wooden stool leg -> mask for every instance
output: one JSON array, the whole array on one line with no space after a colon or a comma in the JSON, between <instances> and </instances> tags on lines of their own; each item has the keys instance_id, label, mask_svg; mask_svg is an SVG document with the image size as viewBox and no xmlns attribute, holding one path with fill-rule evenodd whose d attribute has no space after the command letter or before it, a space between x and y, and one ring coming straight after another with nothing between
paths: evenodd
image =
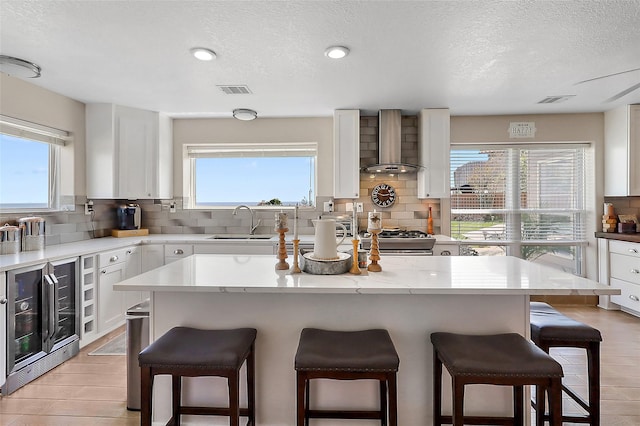
<instances>
[{"instance_id":1,"label":"wooden stool leg","mask_svg":"<svg viewBox=\"0 0 640 426\"><path fill-rule=\"evenodd\" d=\"M298 426L304 426L306 414L305 409L305 391L307 387L307 381L301 372L297 372L296 379L297 384L296 401L297 405L296 414L297 419L296 424Z\"/></svg>"},{"instance_id":2,"label":"wooden stool leg","mask_svg":"<svg viewBox=\"0 0 640 426\"><path fill-rule=\"evenodd\" d=\"M380 380L379 383L380 414L381 426L387 426L387 386L385 380Z\"/></svg>"},{"instance_id":3,"label":"wooden stool leg","mask_svg":"<svg viewBox=\"0 0 640 426\"><path fill-rule=\"evenodd\" d=\"M589 413L591 422L590 423L591 426L600 426L600 350L599 352L600 342L590 342L587 352L587 362L589 386Z\"/></svg>"},{"instance_id":4,"label":"wooden stool leg","mask_svg":"<svg viewBox=\"0 0 640 426\"><path fill-rule=\"evenodd\" d=\"M440 360L436 351L434 349L433 356L433 418L434 426L442 426L442 414L441 410L442 400L442 364Z\"/></svg>"},{"instance_id":5,"label":"wooden stool leg","mask_svg":"<svg viewBox=\"0 0 640 426\"><path fill-rule=\"evenodd\" d=\"M548 391L549 395L549 406L550 416L549 418L550 426L562 426L562 387L561 378L551 379L551 385Z\"/></svg>"},{"instance_id":6,"label":"wooden stool leg","mask_svg":"<svg viewBox=\"0 0 640 426\"><path fill-rule=\"evenodd\" d=\"M181 377L176 375L172 375L172 415L171 424L176 426L180 426L181 418L180 410L181 400Z\"/></svg>"},{"instance_id":7,"label":"wooden stool leg","mask_svg":"<svg viewBox=\"0 0 640 426\"><path fill-rule=\"evenodd\" d=\"M452 377L453 401L452 405L453 409L452 420L453 426L464 426L464 383L460 380L453 376Z\"/></svg>"},{"instance_id":8,"label":"wooden stool leg","mask_svg":"<svg viewBox=\"0 0 640 426\"><path fill-rule=\"evenodd\" d=\"M523 402L524 395L523 386L513 386L513 400L514 422L514 426L524 426L524 400Z\"/></svg>"},{"instance_id":9,"label":"wooden stool leg","mask_svg":"<svg viewBox=\"0 0 640 426\"><path fill-rule=\"evenodd\" d=\"M228 376L229 398L229 406L230 426L240 426L240 418L239 395L239 384L240 378L239 371L235 371Z\"/></svg>"},{"instance_id":10,"label":"wooden stool leg","mask_svg":"<svg viewBox=\"0 0 640 426\"><path fill-rule=\"evenodd\" d=\"M388 408L389 422L389 426L398 426L397 413L397 380L396 373L390 373L388 379Z\"/></svg>"},{"instance_id":11,"label":"wooden stool leg","mask_svg":"<svg viewBox=\"0 0 640 426\"><path fill-rule=\"evenodd\" d=\"M255 358L254 345L252 345L246 363L247 378L248 416L248 426L256 426L255 419Z\"/></svg>"},{"instance_id":12,"label":"wooden stool leg","mask_svg":"<svg viewBox=\"0 0 640 426\"><path fill-rule=\"evenodd\" d=\"M546 396L545 387L540 385L536 385L536 426L544 426L545 421L546 401Z\"/></svg>"},{"instance_id":13,"label":"wooden stool leg","mask_svg":"<svg viewBox=\"0 0 640 426\"><path fill-rule=\"evenodd\" d=\"M150 367L141 367L141 411L140 415L141 421L141 426L151 426L152 410L153 379Z\"/></svg>"}]
</instances>

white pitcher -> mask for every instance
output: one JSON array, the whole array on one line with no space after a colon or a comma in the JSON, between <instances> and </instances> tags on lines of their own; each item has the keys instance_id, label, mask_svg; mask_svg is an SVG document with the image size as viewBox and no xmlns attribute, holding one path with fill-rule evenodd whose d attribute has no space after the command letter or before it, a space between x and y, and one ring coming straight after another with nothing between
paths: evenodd
<instances>
[{"instance_id":1,"label":"white pitcher","mask_svg":"<svg viewBox=\"0 0 640 426\"><path fill-rule=\"evenodd\" d=\"M342 243L345 238L347 233L346 228L343 224L337 223L335 219L318 219L313 221L315 228L314 250L313 254L314 258L322 260L333 260L338 259L337 251L337 247ZM336 233L336 224L342 227L344 232L341 239L337 240Z\"/></svg>"}]
</instances>

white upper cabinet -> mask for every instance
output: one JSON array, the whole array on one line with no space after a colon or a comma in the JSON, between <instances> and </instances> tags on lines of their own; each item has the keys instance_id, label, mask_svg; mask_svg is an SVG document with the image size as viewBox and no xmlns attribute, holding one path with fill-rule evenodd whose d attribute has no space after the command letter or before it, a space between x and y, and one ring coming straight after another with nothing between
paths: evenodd
<instances>
[{"instance_id":1,"label":"white upper cabinet","mask_svg":"<svg viewBox=\"0 0 640 426\"><path fill-rule=\"evenodd\" d=\"M359 110L334 110L334 192L333 194L335 198L347 198L354 199L359 197L360 186L360 115Z\"/></svg>"},{"instance_id":2,"label":"white upper cabinet","mask_svg":"<svg viewBox=\"0 0 640 426\"><path fill-rule=\"evenodd\" d=\"M605 142L604 146L605 176L604 180L605 190L605 196L640 196L640 105L627 105L605 112Z\"/></svg>"},{"instance_id":3,"label":"white upper cabinet","mask_svg":"<svg viewBox=\"0 0 640 426\"><path fill-rule=\"evenodd\" d=\"M141 199L172 198L172 125L169 117L161 113L109 104L86 104L86 117L87 193L88 198L127 199Z\"/></svg>"},{"instance_id":4,"label":"white upper cabinet","mask_svg":"<svg viewBox=\"0 0 640 426\"><path fill-rule=\"evenodd\" d=\"M418 116L418 151L421 168L418 173L417 179L418 191L417 189L418 198L450 198L450 116L449 109L422 109Z\"/></svg>"}]
</instances>

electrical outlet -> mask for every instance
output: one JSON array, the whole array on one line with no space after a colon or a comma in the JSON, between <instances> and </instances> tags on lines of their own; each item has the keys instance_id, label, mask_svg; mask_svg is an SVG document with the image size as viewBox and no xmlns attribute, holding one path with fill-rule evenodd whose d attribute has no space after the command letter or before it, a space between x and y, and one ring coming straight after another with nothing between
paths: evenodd
<instances>
[{"instance_id":1,"label":"electrical outlet","mask_svg":"<svg viewBox=\"0 0 640 426\"><path fill-rule=\"evenodd\" d=\"M363 211L363 204L362 202L358 202L354 204L356 205L356 210L358 213L362 213Z\"/></svg>"},{"instance_id":2,"label":"electrical outlet","mask_svg":"<svg viewBox=\"0 0 640 426\"><path fill-rule=\"evenodd\" d=\"M333 202L331 201L327 202L324 202L324 212L333 212Z\"/></svg>"},{"instance_id":3,"label":"electrical outlet","mask_svg":"<svg viewBox=\"0 0 640 426\"><path fill-rule=\"evenodd\" d=\"M176 204L174 200L172 200L169 205L169 212L172 213L176 213Z\"/></svg>"},{"instance_id":4,"label":"electrical outlet","mask_svg":"<svg viewBox=\"0 0 640 426\"><path fill-rule=\"evenodd\" d=\"M89 200L85 203L85 215L91 215L94 211L93 201Z\"/></svg>"}]
</instances>

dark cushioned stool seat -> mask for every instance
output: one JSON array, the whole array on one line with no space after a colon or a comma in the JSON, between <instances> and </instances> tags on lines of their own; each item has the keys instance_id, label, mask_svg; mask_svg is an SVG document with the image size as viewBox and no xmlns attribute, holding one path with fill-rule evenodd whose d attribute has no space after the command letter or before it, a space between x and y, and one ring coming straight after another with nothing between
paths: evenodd
<instances>
[{"instance_id":1,"label":"dark cushioned stool seat","mask_svg":"<svg viewBox=\"0 0 640 426\"><path fill-rule=\"evenodd\" d=\"M168 331L139 354L138 358L141 369L141 425L150 425L153 384L154 375L167 374L172 376L173 417L168 423L180 425L180 414L215 415L222 415L231 417L231 425L238 426L240 415L248 417L248 425L255 425L255 364L254 347L257 331L252 328L244 328L225 330L204 330L186 327L175 327ZM227 377L229 388L229 407L201 407L181 406L181 377L214 376ZM248 407L244 409L239 408L239 371L246 360L247 366L247 379Z\"/></svg>"},{"instance_id":2,"label":"dark cushioned stool seat","mask_svg":"<svg viewBox=\"0 0 640 426\"><path fill-rule=\"evenodd\" d=\"M295 358L295 368L297 372L297 426L308 425L310 418L365 419L380 419L382 425L387 425L387 411L389 418L389 425L397 426L397 398L396 379L399 363L399 358L389 334L386 330L380 329L357 331L338 331L304 328L301 333L298 349ZM319 378L342 380L365 379L380 380L380 411L346 410L312 410L309 406L309 380ZM388 408L387 405L387 389L388 391Z\"/></svg>"},{"instance_id":3,"label":"dark cushioned stool seat","mask_svg":"<svg viewBox=\"0 0 640 426\"><path fill-rule=\"evenodd\" d=\"M589 385L589 402L585 400L564 384L562 388L567 394L587 412L587 416L575 415L563 415L563 422L587 423L593 426L600 426L600 371L599 348L602 337L600 331L588 325L570 318L561 313L546 303L540 302L530 302L530 312L531 337L535 344L548 353L551 347L567 347L582 348L586 350L587 358L587 369ZM548 417L545 412L545 394L543 390L538 390L536 394L536 402L532 404L536 411L536 425L541 426Z\"/></svg>"},{"instance_id":4,"label":"dark cushioned stool seat","mask_svg":"<svg viewBox=\"0 0 640 426\"><path fill-rule=\"evenodd\" d=\"M451 424L458 426L465 424L510 424L508 418L494 417L464 416L464 386L470 384L486 384L512 386L514 390L514 412L513 423L524 424L523 385L536 385L549 389L553 402L551 409L553 417L551 424L560 426L561 388L561 380L563 373L561 365L547 354L520 335L515 333L491 335L471 335L437 332L430 335L434 351L434 425ZM442 367L443 363L451 375L454 405L452 416L443 416L441 412L442 390Z\"/></svg>"}]
</instances>

